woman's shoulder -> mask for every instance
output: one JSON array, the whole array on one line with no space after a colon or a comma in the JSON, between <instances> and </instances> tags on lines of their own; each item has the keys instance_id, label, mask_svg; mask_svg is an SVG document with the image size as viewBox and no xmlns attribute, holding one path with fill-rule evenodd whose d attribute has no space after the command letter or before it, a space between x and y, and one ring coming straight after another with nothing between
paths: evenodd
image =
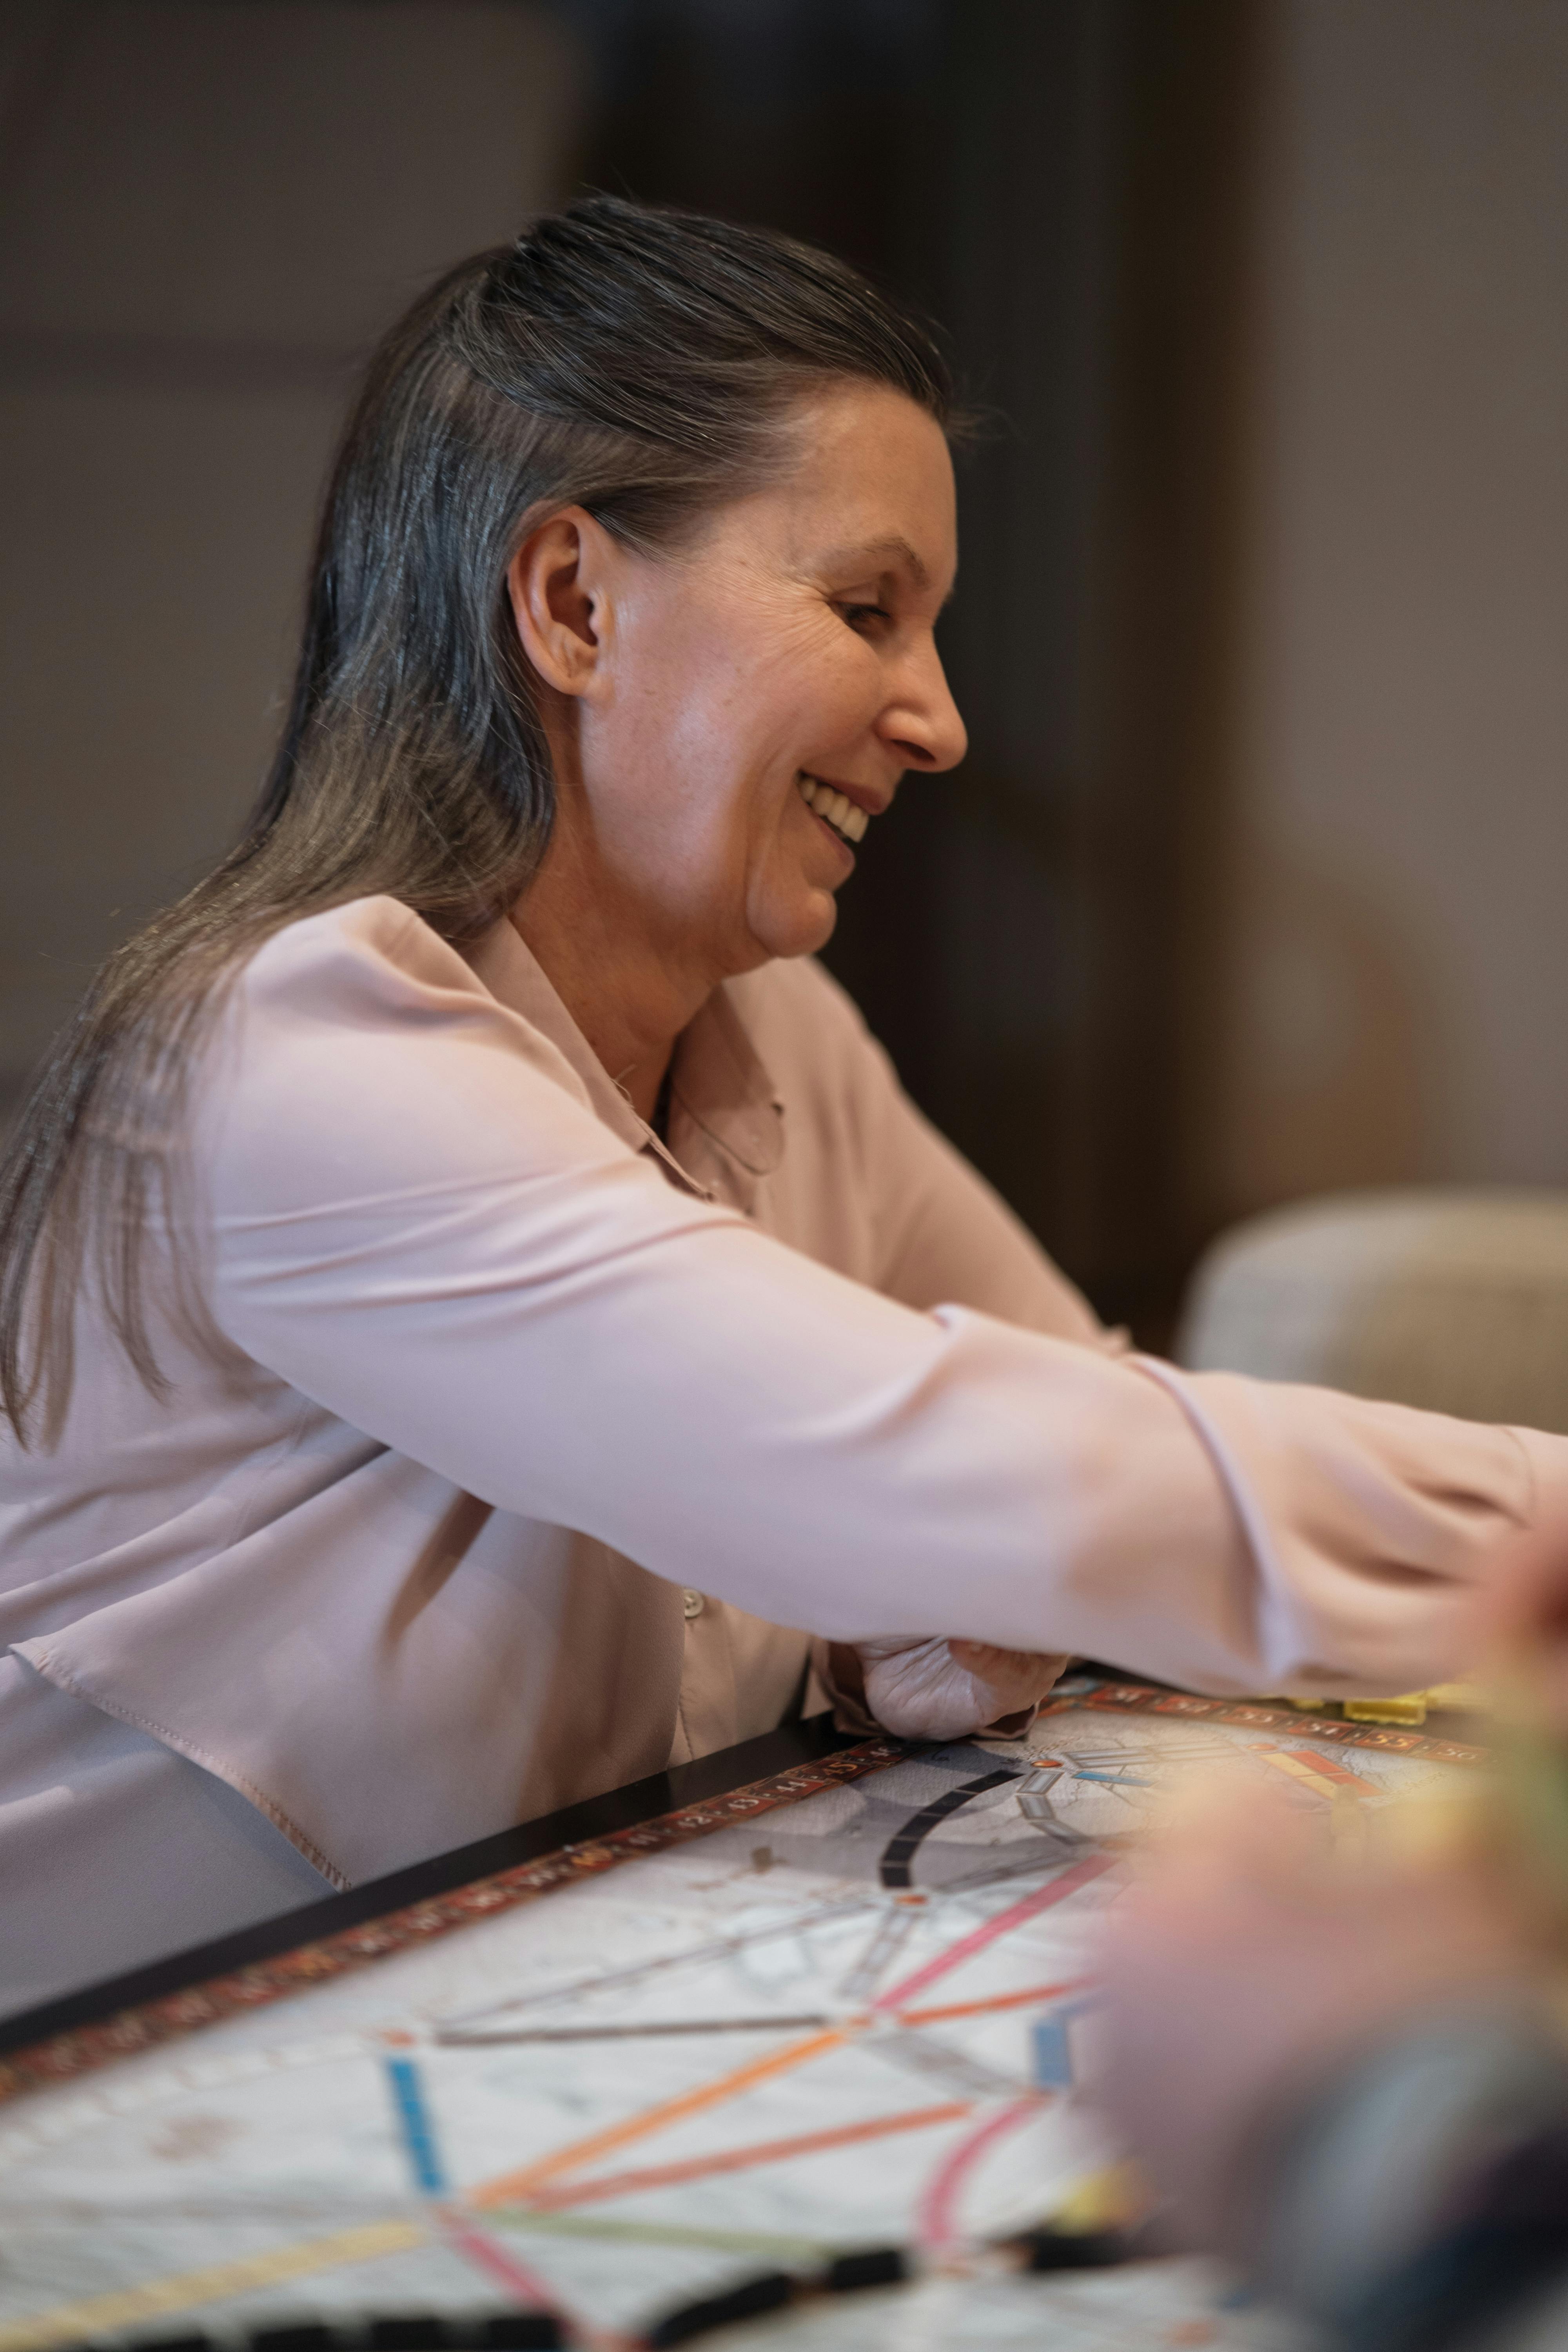
<instances>
[{"instance_id":1,"label":"woman's shoulder","mask_svg":"<svg viewBox=\"0 0 1568 2352\"><path fill-rule=\"evenodd\" d=\"M503 1060L513 1084L536 1091L542 1082L598 1110L593 1093L538 1008L515 1001L516 992L498 991L413 908L391 896L368 896L294 919L269 935L239 964L211 1041L205 1089L226 1100L237 1092L253 1104L280 1096L294 1103L308 1076L324 1098L358 1099L378 1090L399 1095L416 1087L429 1097L470 1084L493 1092Z\"/></svg>"},{"instance_id":2,"label":"woman's shoulder","mask_svg":"<svg viewBox=\"0 0 1568 2352\"><path fill-rule=\"evenodd\" d=\"M287 1001L305 993L317 1004L337 993L350 1000L379 995L395 1001L435 990L484 998L487 992L460 954L410 907L391 896L380 894L351 900L286 923L269 935L244 960L237 975L247 999Z\"/></svg>"},{"instance_id":3,"label":"woman's shoulder","mask_svg":"<svg viewBox=\"0 0 1568 2352\"><path fill-rule=\"evenodd\" d=\"M264 1058L269 1043L286 1055L308 1048L319 1056L363 1059L378 1050L384 1067L406 1077L414 1056L435 1057L449 1083L456 1045L481 1055L487 1089L499 1083L497 1055L505 1059L513 1087L547 1086L573 1099L634 1150L640 1150L647 1133L626 1099L604 1069L543 970L504 915L456 948L408 905L389 896L366 897L298 920L269 938L246 967L240 1030L255 1058Z\"/></svg>"}]
</instances>

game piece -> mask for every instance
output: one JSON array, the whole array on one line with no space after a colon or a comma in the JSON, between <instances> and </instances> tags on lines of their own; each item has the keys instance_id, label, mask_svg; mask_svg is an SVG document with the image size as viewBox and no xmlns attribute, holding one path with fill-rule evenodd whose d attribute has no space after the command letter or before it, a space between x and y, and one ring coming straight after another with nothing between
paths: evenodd
<instances>
[{"instance_id":1,"label":"game piece","mask_svg":"<svg viewBox=\"0 0 1568 2352\"><path fill-rule=\"evenodd\" d=\"M829 2263L823 2278L823 2290L829 2294L848 2294L900 2284L910 2275L910 2257L902 2248L889 2247L838 2255Z\"/></svg>"},{"instance_id":2,"label":"game piece","mask_svg":"<svg viewBox=\"0 0 1568 2352\"><path fill-rule=\"evenodd\" d=\"M1343 1715L1348 1721L1405 1726L1418 1727L1426 1722L1428 1703L1425 1694L1413 1694L1398 1697L1351 1699L1343 1701Z\"/></svg>"},{"instance_id":3,"label":"game piece","mask_svg":"<svg viewBox=\"0 0 1568 2352\"><path fill-rule=\"evenodd\" d=\"M1486 1712L1491 1705L1489 1693L1479 1682L1461 1680L1434 1685L1421 1695L1426 1700L1429 1710L1445 1712L1473 1713Z\"/></svg>"},{"instance_id":4,"label":"game piece","mask_svg":"<svg viewBox=\"0 0 1568 2352\"><path fill-rule=\"evenodd\" d=\"M784 2307L795 2299L797 2291L795 2279L784 2272L764 2273L722 2294L700 2300L678 2308L650 2328L645 2340L651 2352L663 2352L663 2347L678 2346L744 2320Z\"/></svg>"},{"instance_id":5,"label":"game piece","mask_svg":"<svg viewBox=\"0 0 1568 2352\"><path fill-rule=\"evenodd\" d=\"M1034 2273L1106 2267L1121 2263L1128 2258L1128 2241L1118 2232L1084 2231L1073 2231L1047 2228L1032 2232L1027 2239L1026 2267Z\"/></svg>"}]
</instances>

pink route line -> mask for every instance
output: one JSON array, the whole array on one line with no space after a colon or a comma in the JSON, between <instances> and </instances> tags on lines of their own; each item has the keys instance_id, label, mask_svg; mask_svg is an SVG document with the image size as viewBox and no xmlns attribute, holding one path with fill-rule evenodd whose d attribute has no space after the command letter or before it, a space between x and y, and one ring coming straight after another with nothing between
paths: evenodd
<instances>
[{"instance_id":1,"label":"pink route line","mask_svg":"<svg viewBox=\"0 0 1568 2352\"><path fill-rule=\"evenodd\" d=\"M917 2225L917 2239L923 2251L939 2254L952 2246L961 2237L955 2221L957 2202L965 2177L989 2145L1048 2103L1040 2095L1022 2099L993 2114L946 2156L933 2176L922 2200Z\"/></svg>"},{"instance_id":2,"label":"pink route line","mask_svg":"<svg viewBox=\"0 0 1568 2352\"><path fill-rule=\"evenodd\" d=\"M927 1987L1016 1927L1058 1904L1112 1867L1115 1856L1096 1856L1084 1861L1002 1912L895 1986L881 1994L871 2006L876 2012L901 2007Z\"/></svg>"},{"instance_id":3,"label":"pink route line","mask_svg":"<svg viewBox=\"0 0 1568 2352\"><path fill-rule=\"evenodd\" d=\"M553 2287L479 2229L459 2210L445 2203L437 2208L440 2235L479 2270L519 2297L526 2307L552 2310L569 2321L574 2317L562 2304Z\"/></svg>"}]
</instances>

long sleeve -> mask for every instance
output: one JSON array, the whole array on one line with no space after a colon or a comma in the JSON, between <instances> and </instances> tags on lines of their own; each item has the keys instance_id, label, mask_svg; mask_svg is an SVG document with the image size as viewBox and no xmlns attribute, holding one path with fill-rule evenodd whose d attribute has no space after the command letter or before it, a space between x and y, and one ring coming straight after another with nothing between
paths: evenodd
<instances>
[{"instance_id":1,"label":"long sleeve","mask_svg":"<svg viewBox=\"0 0 1568 2352\"><path fill-rule=\"evenodd\" d=\"M758 1614L834 1637L963 1633L1021 1648L1083 1650L1221 1689L1335 1674L1349 1686L1408 1686L1454 1665L1458 1608L1500 1534L1531 1516L1532 1486L1519 1442L1507 1434L1322 1395L1274 1393L1222 1460L1188 1381L1177 1395L1142 1368L951 1306L921 1315L777 1246L734 1214L674 1191L560 1082L538 1040L411 916L318 935L302 923L268 944L247 972L198 1151L214 1223L213 1307L222 1330L258 1361L352 1425L499 1509L562 1524ZM1211 1383L1217 1419L1236 1423L1248 1383ZM1266 1482L1247 1508L1248 1444Z\"/></svg>"}]
</instances>

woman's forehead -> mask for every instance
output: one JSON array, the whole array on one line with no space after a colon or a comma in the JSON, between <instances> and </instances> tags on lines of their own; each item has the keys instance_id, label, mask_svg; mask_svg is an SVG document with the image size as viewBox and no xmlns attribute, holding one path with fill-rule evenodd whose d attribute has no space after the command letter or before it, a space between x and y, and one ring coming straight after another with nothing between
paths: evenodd
<instances>
[{"instance_id":1,"label":"woman's forehead","mask_svg":"<svg viewBox=\"0 0 1568 2352\"><path fill-rule=\"evenodd\" d=\"M845 578L898 577L915 591L948 594L956 561L955 495L951 457L940 425L911 400L880 386L849 386L805 404L795 426L798 462L747 506L790 564Z\"/></svg>"}]
</instances>

